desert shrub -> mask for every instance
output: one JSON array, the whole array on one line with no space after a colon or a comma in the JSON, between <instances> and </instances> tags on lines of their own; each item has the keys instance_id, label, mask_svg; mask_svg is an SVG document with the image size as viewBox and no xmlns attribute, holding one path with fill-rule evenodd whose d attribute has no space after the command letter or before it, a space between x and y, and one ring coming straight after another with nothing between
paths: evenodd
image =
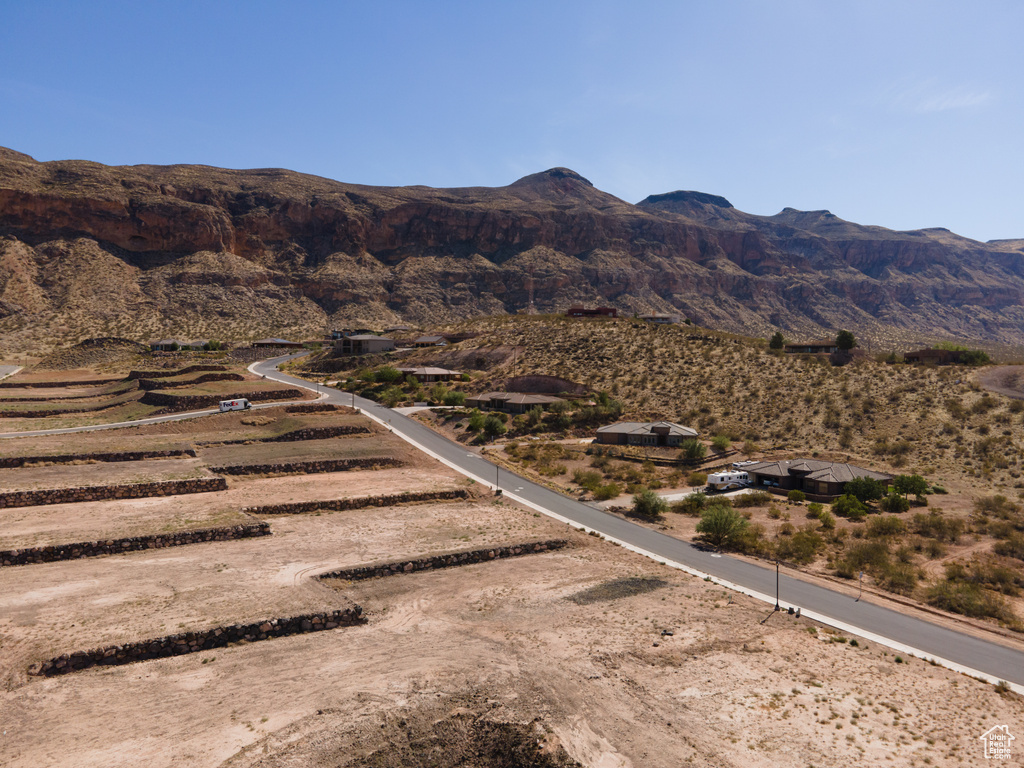
<instances>
[{"instance_id":1,"label":"desert shrub","mask_svg":"<svg viewBox=\"0 0 1024 768\"><path fill-rule=\"evenodd\" d=\"M406 397L403 391L396 386L392 385L384 389L380 394L380 401L388 407L394 407Z\"/></svg>"},{"instance_id":2,"label":"desert shrub","mask_svg":"<svg viewBox=\"0 0 1024 768\"><path fill-rule=\"evenodd\" d=\"M844 559L854 567L861 570L867 568L881 570L887 567L890 562L890 551L888 545L881 541L867 541L854 544L847 549Z\"/></svg>"},{"instance_id":3,"label":"desert shrub","mask_svg":"<svg viewBox=\"0 0 1024 768\"><path fill-rule=\"evenodd\" d=\"M891 493L880 499L879 506L883 511L896 514L908 511L910 507L910 503L908 499L895 493Z\"/></svg>"},{"instance_id":4,"label":"desert shrub","mask_svg":"<svg viewBox=\"0 0 1024 768\"><path fill-rule=\"evenodd\" d=\"M728 436L722 434L718 434L712 440L712 448L717 452L723 452L729 449L731 442Z\"/></svg>"},{"instance_id":5,"label":"desert shrub","mask_svg":"<svg viewBox=\"0 0 1024 768\"><path fill-rule=\"evenodd\" d=\"M806 500L806 493L798 489L794 489L789 491L787 495L787 499L792 502L802 502Z\"/></svg>"},{"instance_id":6,"label":"desert shrub","mask_svg":"<svg viewBox=\"0 0 1024 768\"><path fill-rule=\"evenodd\" d=\"M971 617L990 617L1015 625L1018 620L1000 596L987 590L975 583L966 581L952 580L947 578L937 582L928 589L926 597L928 604L938 608Z\"/></svg>"},{"instance_id":7,"label":"desert shrub","mask_svg":"<svg viewBox=\"0 0 1024 768\"><path fill-rule=\"evenodd\" d=\"M622 493L620 488L616 483L612 482L596 488L593 492L594 498L597 500L609 500L617 497Z\"/></svg>"},{"instance_id":8,"label":"desert shrub","mask_svg":"<svg viewBox=\"0 0 1024 768\"><path fill-rule=\"evenodd\" d=\"M931 512L927 514L919 513L914 515L911 524L911 529L919 535L939 540L945 540L955 544L964 529L964 522L959 519L947 519L938 512Z\"/></svg>"},{"instance_id":9,"label":"desert shrub","mask_svg":"<svg viewBox=\"0 0 1024 768\"><path fill-rule=\"evenodd\" d=\"M872 478L864 477L859 477L847 482L845 486L845 495L854 497L858 501L865 503L881 499L885 493L885 486L879 481Z\"/></svg>"},{"instance_id":10,"label":"desert shrub","mask_svg":"<svg viewBox=\"0 0 1024 768\"><path fill-rule=\"evenodd\" d=\"M660 518L669 508L668 503L660 496L651 490L645 489L633 497L632 502L632 514L638 517L650 520Z\"/></svg>"},{"instance_id":11,"label":"desert shrub","mask_svg":"<svg viewBox=\"0 0 1024 768\"><path fill-rule=\"evenodd\" d=\"M930 493L937 495L944 495L948 494L948 490L944 486L938 485L932 485L930 489Z\"/></svg>"},{"instance_id":12,"label":"desert shrub","mask_svg":"<svg viewBox=\"0 0 1024 768\"><path fill-rule=\"evenodd\" d=\"M506 432L507 428L505 425L497 416L491 415L484 420L483 431L487 438L492 439Z\"/></svg>"},{"instance_id":13,"label":"desert shrub","mask_svg":"<svg viewBox=\"0 0 1024 768\"><path fill-rule=\"evenodd\" d=\"M1018 571L988 560L979 560L975 559L968 564L958 562L947 564L945 568L947 579L953 581L964 581L989 587L1005 594L1013 596L1019 594L1020 587L1024 585L1024 577Z\"/></svg>"},{"instance_id":14,"label":"desert shrub","mask_svg":"<svg viewBox=\"0 0 1024 768\"><path fill-rule=\"evenodd\" d=\"M994 552L999 555L1024 560L1024 535L1014 531L1003 541L997 542L993 548Z\"/></svg>"},{"instance_id":15,"label":"desert shrub","mask_svg":"<svg viewBox=\"0 0 1024 768\"><path fill-rule=\"evenodd\" d=\"M442 402L448 406L462 406L465 402L465 394L458 391L449 391L444 394Z\"/></svg>"},{"instance_id":16,"label":"desert shrub","mask_svg":"<svg viewBox=\"0 0 1024 768\"><path fill-rule=\"evenodd\" d=\"M681 451L684 457L689 460L696 460L705 458L707 454L707 447L695 439L690 439L681 442Z\"/></svg>"},{"instance_id":17,"label":"desert shrub","mask_svg":"<svg viewBox=\"0 0 1024 768\"><path fill-rule=\"evenodd\" d=\"M776 554L780 559L799 564L809 564L825 546L825 540L810 526L805 526L790 535L776 542Z\"/></svg>"},{"instance_id":18,"label":"desert shrub","mask_svg":"<svg viewBox=\"0 0 1024 768\"><path fill-rule=\"evenodd\" d=\"M699 516L706 507L708 503L708 498L703 492L696 492L687 496L680 500L673 503L670 508L674 512L691 516Z\"/></svg>"},{"instance_id":19,"label":"desert shrub","mask_svg":"<svg viewBox=\"0 0 1024 768\"><path fill-rule=\"evenodd\" d=\"M701 514L701 518L696 527L700 539L715 547L724 548L734 548L741 544L744 532L749 524L737 510L718 504L708 506Z\"/></svg>"},{"instance_id":20,"label":"desert shrub","mask_svg":"<svg viewBox=\"0 0 1024 768\"><path fill-rule=\"evenodd\" d=\"M573 474L573 482L579 486L593 492L600 485L603 478L601 473L591 470L576 469Z\"/></svg>"},{"instance_id":21,"label":"desert shrub","mask_svg":"<svg viewBox=\"0 0 1024 768\"><path fill-rule=\"evenodd\" d=\"M707 482L707 474L705 473L695 471L690 473L688 477L688 484L692 487L704 486Z\"/></svg>"},{"instance_id":22,"label":"desert shrub","mask_svg":"<svg viewBox=\"0 0 1024 768\"><path fill-rule=\"evenodd\" d=\"M878 582L880 586L888 591L907 596L911 595L917 586L918 578L917 569L910 563L897 562L886 566L879 575Z\"/></svg>"},{"instance_id":23,"label":"desert shrub","mask_svg":"<svg viewBox=\"0 0 1024 768\"><path fill-rule=\"evenodd\" d=\"M835 530L836 524L835 517L829 512L823 509L819 511L817 516L822 528L827 531Z\"/></svg>"},{"instance_id":24,"label":"desert shrub","mask_svg":"<svg viewBox=\"0 0 1024 768\"><path fill-rule=\"evenodd\" d=\"M821 513L824 509L824 504L817 502L810 502L807 506L807 514L809 518L818 518Z\"/></svg>"},{"instance_id":25,"label":"desert shrub","mask_svg":"<svg viewBox=\"0 0 1024 768\"><path fill-rule=\"evenodd\" d=\"M905 528L903 521L899 518L893 515L872 517L868 522L865 534L870 538L880 538L894 536L901 534Z\"/></svg>"},{"instance_id":26,"label":"desert shrub","mask_svg":"<svg viewBox=\"0 0 1024 768\"><path fill-rule=\"evenodd\" d=\"M384 366L376 371L373 376L375 381L379 383L394 383L402 380L403 376L401 372L390 366Z\"/></svg>"},{"instance_id":27,"label":"desert shrub","mask_svg":"<svg viewBox=\"0 0 1024 768\"><path fill-rule=\"evenodd\" d=\"M864 504L853 495L847 494L835 500L832 505L832 512L836 515L854 520L859 520L864 518L867 513L867 509Z\"/></svg>"},{"instance_id":28,"label":"desert shrub","mask_svg":"<svg viewBox=\"0 0 1024 768\"><path fill-rule=\"evenodd\" d=\"M468 430L475 433L480 432L484 427L486 419L484 415L477 409L473 409L470 414L468 425Z\"/></svg>"},{"instance_id":29,"label":"desert shrub","mask_svg":"<svg viewBox=\"0 0 1024 768\"><path fill-rule=\"evenodd\" d=\"M558 463L551 463L538 466L537 471L544 476L553 477L566 474L567 468L564 464Z\"/></svg>"},{"instance_id":30,"label":"desert shrub","mask_svg":"<svg viewBox=\"0 0 1024 768\"><path fill-rule=\"evenodd\" d=\"M738 508L755 507L764 506L770 503L773 498L772 494L762 490L756 490L748 493L738 495L731 497L732 505Z\"/></svg>"}]
</instances>

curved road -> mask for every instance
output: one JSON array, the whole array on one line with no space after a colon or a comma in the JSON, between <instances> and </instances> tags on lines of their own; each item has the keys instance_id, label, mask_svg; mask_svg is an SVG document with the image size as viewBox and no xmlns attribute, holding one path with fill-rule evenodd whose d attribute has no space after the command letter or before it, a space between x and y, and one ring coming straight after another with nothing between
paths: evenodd
<instances>
[{"instance_id":1,"label":"curved road","mask_svg":"<svg viewBox=\"0 0 1024 768\"><path fill-rule=\"evenodd\" d=\"M699 549L691 544L638 525L552 491L493 464L414 420L374 402L329 388L320 396L321 401L359 407L366 415L391 428L399 436L454 469L490 487L501 489L504 495L538 511L587 531L594 531L630 550L775 605L776 572L760 565ZM994 682L1006 680L1016 692L1024 694L1024 652L948 628L803 581L781 574L778 579L781 608L799 608L807 617L905 653L932 660L954 670ZM200 417L219 411L206 410L121 423L54 430L0 434L0 438L100 430ZM311 390L310 382L280 373L276 365L307 353L299 353L252 364L249 369L270 379ZM267 403L254 408L279 406L288 403Z\"/></svg>"},{"instance_id":2,"label":"curved road","mask_svg":"<svg viewBox=\"0 0 1024 768\"><path fill-rule=\"evenodd\" d=\"M327 402L355 406L408 441L449 466L493 488L500 488L505 496L579 528L596 532L630 549L760 599L775 605L776 574L774 569L696 548L691 544L638 525L562 495L498 467L416 421L372 401L334 390L326 391ZM1007 680L1018 693L1024 693L1024 652L985 639L965 634L883 606L864 601L783 574L779 578L780 607L801 608L803 615L906 653L932 660L950 668L994 682ZM280 373L275 367L289 356L254 364L251 370L276 381L309 388L309 382Z\"/></svg>"}]
</instances>

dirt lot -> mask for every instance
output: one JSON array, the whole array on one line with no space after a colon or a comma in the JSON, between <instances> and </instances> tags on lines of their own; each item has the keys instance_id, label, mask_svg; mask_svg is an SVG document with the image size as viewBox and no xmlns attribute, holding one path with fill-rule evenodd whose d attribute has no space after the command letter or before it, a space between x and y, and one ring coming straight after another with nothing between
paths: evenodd
<instances>
[{"instance_id":1,"label":"dirt lot","mask_svg":"<svg viewBox=\"0 0 1024 768\"><path fill-rule=\"evenodd\" d=\"M519 765L654 766L720 766L977 765L983 760L980 734L1004 723L1019 737L1024 701L981 682L836 634L639 557L527 510L482 495L472 500L267 518L274 533L269 537L203 544L115 556L0 569L0 764L7 766L388 766L417 765L508 766L519 751L539 748L543 757ZM390 434L364 438L203 448L195 466L226 455L264 461L285 452L359 451L363 445L410 460L406 468L287 477L230 479L227 492L5 510L1 547L145 534L237 522L248 505L475 486L417 454ZM28 665L57 654L207 627L344 607L354 602L365 608L366 625L43 679L27 677ZM285 415L237 414L67 439L62 452L147 447L276 434L313 423L362 422L348 414ZM575 545L557 552L353 584L314 577L337 568L487 546L568 536ZM59 439L16 440L21 453L62 450ZM118 465L81 465L63 469L86 473ZM181 460L154 460L146 468L173 467ZM62 468L38 467L10 472L41 473Z\"/></svg>"}]
</instances>

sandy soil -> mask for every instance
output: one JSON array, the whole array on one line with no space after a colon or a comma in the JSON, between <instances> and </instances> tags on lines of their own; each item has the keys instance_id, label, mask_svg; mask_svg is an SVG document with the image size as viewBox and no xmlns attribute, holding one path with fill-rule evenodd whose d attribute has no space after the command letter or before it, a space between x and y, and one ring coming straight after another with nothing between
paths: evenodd
<instances>
[{"instance_id":1,"label":"sandy soil","mask_svg":"<svg viewBox=\"0 0 1024 768\"><path fill-rule=\"evenodd\" d=\"M981 733L1002 723L1020 738L1024 700L977 681L831 632L657 564L502 500L480 497L474 500L269 518L273 536L0 570L0 763L6 767L267 766L396 765L377 760L421 724L445 724L462 714L539 728L545 746L595 768L645 766L969 766L983 764ZM223 493L5 510L2 541L34 543L129 535L237 519L243 506L471 485L444 468L419 457L403 469L233 480ZM199 628L347 606L355 601L367 611L367 625L46 679L28 678L27 666L56 654ZM314 577L334 568L558 536L570 536L575 546L558 552L353 584ZM212 424L199 421L133 431L132 444L209 436ZM401 456L409 448L386 435L373 441L382 451ZM281 423L249 425L225 419L233 430L279 430ZM441 744L464 737L446 726L435 733Z\"/></svg>"},{"instance_id":2,"label":"sandy soil","mask_svg":"<svg viewBox=\"0 0 1024 768\"><path fill-rule=\"evenodd\" d=\"M212 476L203 466L202 460L189 458L164 458L131 462L107 462L35 465L13 469L0 469L0 487L5 491L58 488L162 481Z\"/></svg>"}]
</instances>

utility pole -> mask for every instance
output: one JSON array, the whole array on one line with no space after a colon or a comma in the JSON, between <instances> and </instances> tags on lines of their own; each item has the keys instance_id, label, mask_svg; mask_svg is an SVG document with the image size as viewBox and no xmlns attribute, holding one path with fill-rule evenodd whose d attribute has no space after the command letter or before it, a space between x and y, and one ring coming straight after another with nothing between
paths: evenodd
<instances>
[{"instance_id":1,"label":"utility pole","mask_svg":"<svg viewBox=\"0 0 1024 768\"><path fill-rule=\"evenodd\" d=\"M859 573L859 592L855 602L859 602L861 598L862 594L863 582L863 569Z\"/></svg>"}]
</instances>

